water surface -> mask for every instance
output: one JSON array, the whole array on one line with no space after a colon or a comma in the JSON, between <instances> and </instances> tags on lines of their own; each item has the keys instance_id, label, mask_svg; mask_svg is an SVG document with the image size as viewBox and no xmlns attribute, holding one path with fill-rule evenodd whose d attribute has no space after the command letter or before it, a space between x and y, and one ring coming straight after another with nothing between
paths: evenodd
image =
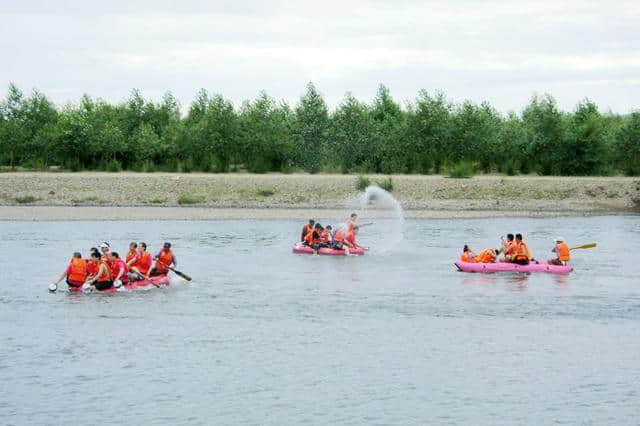
<instances>
[{"instance_id":1,"label":"water surface","mask_svg":"<svg viewBox=\"0 0 640 426\"><path fill-rule=\"evenodd\" d=\"M362 231L361 242L372 248L365 257L337 258L295 255L289 251L303 224L290 221L135 222L1 222L0 259L3 286L0 295L0 424L445 424L637 424L640 413L640 295L639 284L640 222L637 216L608 216L587 218L423 220L405 222L403 242L394 247L385 247L393 224L381 221ZM105 239L123 253L129 240L146 240L154 248L167 239L173 242L181 269L195 277L191 284L175 279L170 288L134 293L106 295L48 294L46 285L63 270L71 251L85 251ZM479 250L496 244L499 234L523 231L536 257L545 258L557 233L573 244L598 242L598 249L575 252L575 272L569 276L535 275L486 275L458 273L452 264L465 242Z\"/></svg>"}]
</instances>

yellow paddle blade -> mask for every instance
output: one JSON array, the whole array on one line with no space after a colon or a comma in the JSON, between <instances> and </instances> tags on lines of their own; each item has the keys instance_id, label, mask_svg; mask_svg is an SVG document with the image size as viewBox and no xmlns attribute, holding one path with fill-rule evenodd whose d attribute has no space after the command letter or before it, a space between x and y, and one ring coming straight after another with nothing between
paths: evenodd
<instances>
[{"instance_id":1,"label":"yellow paddle blade","mask_svg":"<svg viewBox=\"0 0 640 426\"><path fill-rule=\"evenodd\" d=\"M581 249L586 249L598 247L596 243L589 243L587 244L581 245L579 246L571 247L570 250Z\"/></svg>"}]
</instances>

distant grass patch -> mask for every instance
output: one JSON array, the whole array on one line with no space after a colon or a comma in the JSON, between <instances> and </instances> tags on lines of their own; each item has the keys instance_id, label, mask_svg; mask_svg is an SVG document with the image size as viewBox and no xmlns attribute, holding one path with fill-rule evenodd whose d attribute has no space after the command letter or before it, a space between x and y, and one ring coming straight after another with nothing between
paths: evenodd
<instances>
[{"instance_id":1,"label":"distant grass patch","mask_svg":"<svg viewBox=\"0 0 640 426\"><path fill-rule=\"evenodd\" d=\"M122 170L122 166L120 162L116 160L110 160L106 165L106 171L111 172L119 172Z\"/></svg>"},{"instance_id":2,"label":"distant grass patch","mask_svg":"<svg viewBox=\"0 0 640 426\"><path fill-rule=\"evenodd\" d=\"M83 198L76 199L72 199L71 202L74 204L80 204L92 202L100 203L105 202L93 194L92 196L88 196Z\"/></svg>"},{"instance_id":3,"label":"distant grass patch","mask_svg":"<svg viewBox=\"0 0 640 426\"><path fill-rule=\"evenodd\" d=\"M167 201L167 199L155 198L148 201L149 204L165 204Z\"/></svg>"},{"instance_id":4,"label":"distant grass patch","mask_svg":"<svg viewBox=\"0 0 640 426\"><path fill-rule=\"evenodd\" d=\"M256 194L262 197L270 197L276 194L275 190L271 189L266 189L262 188L264 189L259 189Z\"/></svg>"},{"instance_id":5,"label":"distant grass patch","mask_svg":"<svg viewBox=\"0 0 640 426\"><path fill-rule=\"evenodd\" d=\"M185 194L181 194L178 198L178 204L183 205L188 205L197 204L201 203L205 201L205 197L201 195Z\"/></svg>"},{"instance_id":6,"label":"distant grass patch","mask_svg":"<svg viewBox=\"0 0 640 426\"><path fill-rule=\"evenodd\" d=\"M393 184L391 176L383 179L376 182L377 185L382 189L388 192L392 192L393 190Z\"/></svg>"},{"instance_id":7,"label":"distant grass patch","mask_svg":"<svg viewBox=\"0 0 640 426\"><path fill-rule=\"evenodd\" d=\"M16 196L15 201L20 204L27 204L35 202L40 200L40 198L30 195L25 195L27 196L17 197Z\"/></svg>"},{"instance_id":8,"label":"distant grass patch","mask_svg":"<svg viewBox=\"0 0 640 426\"><path fill-rule=\"evenodd\" d=\"M355 185L357 190L360 191L365 191L368 186L370 186L371 183L369 178L365 176L358 176L356 179L356 183Z\"/></svg>"},{"instance_id":9,"label":"distant grass patch","mask_svg":"<svg viewBox=\"0 0 640 426\"><path fill-rule=\"evenodd\" d=\"M467 178L471 178L475 173L475 167L474 163L467 161L462 161L449 169L449 177L459 179Z\"/></svg>"}]
</instances>

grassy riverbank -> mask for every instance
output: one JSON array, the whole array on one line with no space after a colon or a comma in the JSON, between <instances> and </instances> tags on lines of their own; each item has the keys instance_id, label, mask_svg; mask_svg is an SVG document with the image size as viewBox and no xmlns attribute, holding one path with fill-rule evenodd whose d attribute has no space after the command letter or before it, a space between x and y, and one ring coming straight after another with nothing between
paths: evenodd
<instances>
[{"instance_id":1,"label":"grassy riverbank","mask_svg":"<svg viewBox=\"0 0 640 426\"><path fill-rule=\"evenodd\" d=\"M16 214L9 214L12 208L23 209L27 206L65 207L68 214L79 210L67 207L172 207L170 218L190 218L194 214L183 207L198 207L208 219L216 211L232 209L256 211L267 209L283 212L277 216L287 216L287 210L312 211L317 209L338 210L357 208L358 202L357 175L266 174L262 175L248 174L99 173L95 172L71 173L50 173L19 172L0 174L0 218L12 218ZM394 194L410 217L440 216L439 212L453 212L465 216L477 216L481 211L505 215L515 214L522 215L623 212L637 211L640 206L640 179L620 177L556 177L483 175L468 179L451 179L443 176L393 175L391 179ZM167 215L158 213L161 209L145 209L152 218ZM371 183L382 182L387 176L369 175ZM253 216L270 216L271 214L254 213Z\"/></svg>"}]
</instances>

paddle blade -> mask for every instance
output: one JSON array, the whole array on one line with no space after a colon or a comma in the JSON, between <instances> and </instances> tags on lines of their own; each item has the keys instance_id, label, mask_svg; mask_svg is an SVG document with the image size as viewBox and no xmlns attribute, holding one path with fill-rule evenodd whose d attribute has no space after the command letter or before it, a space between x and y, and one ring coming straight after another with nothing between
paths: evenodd
<instances>
[{"instance_id":1,"label":"paddle blade","mask_svg":"<svg viewBox=\"0 0 640 426\"><path fill-rule=\"evenodd\" d=\"M587 243L589 244L580 245L582 246L571 247L570 250L582 249L586 249L598 247L596 243Z\"/></svg>"},{"instance_id":2,"label":"paddle blade","mask_svg":"<svg viewBox=\"0 0 640 426\"><path fill-rule=\"evenodd\" d=\"M179 276L188 281L190 281L193 279L190 276L184 273L177 270L173 269L173 272L177 274Z\"/></svg>"}]
</instances>

